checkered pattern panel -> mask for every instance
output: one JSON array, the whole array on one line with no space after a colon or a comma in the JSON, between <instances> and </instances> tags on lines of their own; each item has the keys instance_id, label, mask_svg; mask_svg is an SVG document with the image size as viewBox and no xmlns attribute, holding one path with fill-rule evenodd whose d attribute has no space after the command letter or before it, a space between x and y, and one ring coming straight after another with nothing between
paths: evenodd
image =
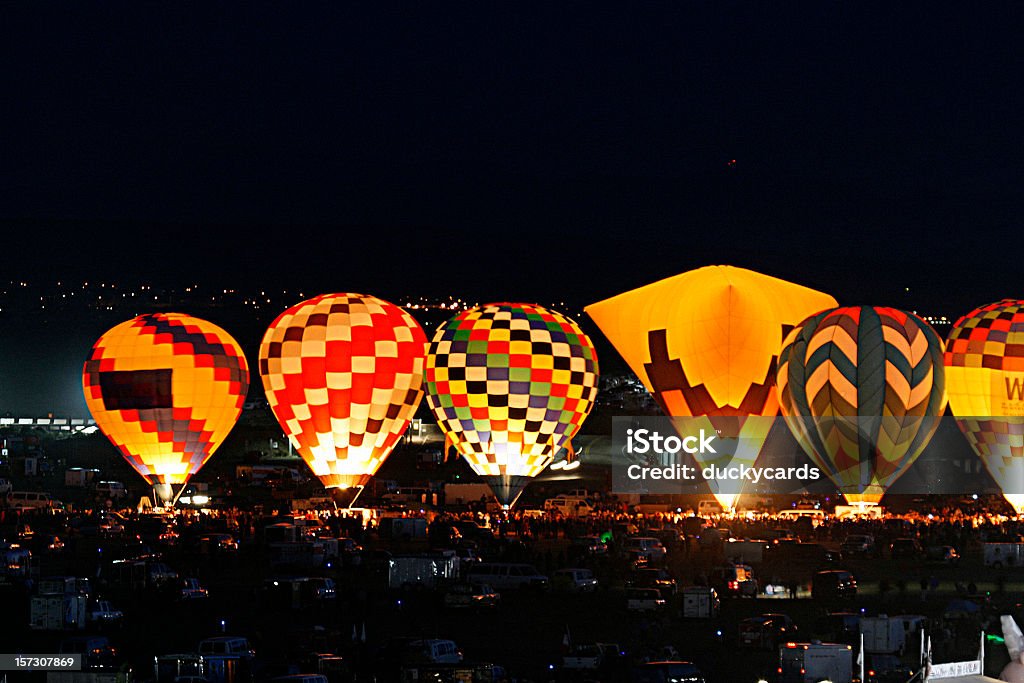
<instances>
[{"instance_id":1,"label":"checkered pattern panel","mask_svg":"<svg viewBox=\"0 0 1024 683\"><path fill-rule=\"evenodd\" d=\"M963 433L994 479L1006 494L1024 494L1024 301L1007 299L974 309L955 323L946 342L945 360L948 390L951 408Z\"/></svg>"},{"instance_id":2,"label":"checkered pattern panel","mask_svg":"<svg viewBox=\"0 0 1024 683\"><path fill-rule=\"evenodd\" d=\"M99 427L137 471L152 484L182 484L203 466L233 427L240 414L248 389L249 369L240 347L224 330L204 320L177 313L156 313L138 316L107 331L94 345L83 369L83 388L87 406Z\"/></svg>"},{"instance_id":3,"label":"checkered pattern panel","mask_svg":"<svg viewBox=\"0 0 1024 683\"><path fill-rule=\"evenodd\" d=\"M1024 372L1024 301L1007 299L975 309L956 322L947 341L945 362L947 366L979 368Z\"/></svg>"},{"instance_id":4,"label":"checkered pattern panel","mask_svg":"<svg viewBox=\"0 0 1024 683\"><path fill-rule=\"evenodd\" d=\"M593 405L597 393L598 365L594 345L573 320L533 304L498 303L467 310L440 326L432 341L427 355L426 382L428 403L443 431L478 474L488 476L535 476L549 463L560 448L577 433Z\"/></svg>"},{"instance_id":5,"label":"checkered pattern panel","mask_svg":"<svg viewBox=\"0 0 1024 683\"><path fill-rule=\"evenodd\" d=\"M794 436L817 464L848 497L878 497L913 463L933 436L946 403L941 341L933 329L918 316L888 307L864 307L833 308L808 318L787 337L780 359L777 383L781 410Z\"/></svg>"},{"instance_id":6,"label":"checkered pattern panel","mask_svg":"<svg viewBox=\"0 0 1024 683\"><path fill-rule=\"evenodd\" d=\"M422 385L427 339L419 324L402 308L373 296L350 293L322 295L296 305L283 312L267 329L260 348L259 369L270 406L297 451L326 487L351 487L364 485L380 466L405 431L423 395Z\"/></svg>"}]
</instances>

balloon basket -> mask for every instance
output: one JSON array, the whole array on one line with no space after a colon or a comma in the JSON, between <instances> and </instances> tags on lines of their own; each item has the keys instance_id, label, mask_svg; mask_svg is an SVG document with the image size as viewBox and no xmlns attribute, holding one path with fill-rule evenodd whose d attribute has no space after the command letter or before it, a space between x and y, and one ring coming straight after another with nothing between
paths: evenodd
<instances>
[{"instance_id":1,"label":"balloon basket","mask_svg":"<svg viewBox=\"0 0 1024 683\"><path fill-rule=\"evenodd\" d=\"M525 476L501 475L484 475L480 477L491 489L502 510L509 511L514 505L531 479Z\"/></svg>"},{"instance_id":2,"label":"balloon basket","mask_svg":"<svg viewBox=\"0 0 1024 683\"><path fill-rule=\"evenodd\" d=\"M337 487L328 489L330 495L335 505L339 508L347 509L352 507L364 489L363 485L354 487Z\"/></svg>"},{"instance_id":3,"label":"balloon basket","mask_svg":"<svg viewBox=\"0 0 1024 683\"><path fill-rule=\"evenodd\" d=\"M152 485L153 503L155 506L167 508L174 508L185 488L185 483L174 484L164 483L157 483Z\"/></svg>"}]
</instances>

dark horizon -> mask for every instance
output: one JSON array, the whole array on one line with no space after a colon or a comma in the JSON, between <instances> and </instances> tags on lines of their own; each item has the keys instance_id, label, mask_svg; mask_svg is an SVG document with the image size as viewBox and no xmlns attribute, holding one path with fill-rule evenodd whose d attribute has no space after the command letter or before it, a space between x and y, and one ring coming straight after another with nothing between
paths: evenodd
<instances>
[{"instance_id":1,"label":"dark horizon","mask_svg":"<svg viewBox=\"0 0 1024 683\"><path fill-rule=\"evenodd\" d=\"M58 281L115 281L125 286L275 289L306 292L359 291L393 299L414 295L560 303L575 317L584 305L702 265L725 264L748 268L830 293L843 304L886 305L954 318L994 299L1024 297L1017 273L1024 162L1021 157L1024 62L1017 47L1024 11L1016 5L792 5L781 8L731 4L396 7L335 5L171 6L112 3L101 7L14 5L5 13L2 84L6 99L0 208L5 254L0 280L27 281L41 296ZM48 360L43 351L65 341L60 322L43 323L0 309L7 360L0 377L39 378L7 385L5 403L49 382L64 387L68 353ZM256 337L271 317L241 323L240 336ZM100 317L75 331L100 333L118 321Z\"/></svg>"}]
</instances>

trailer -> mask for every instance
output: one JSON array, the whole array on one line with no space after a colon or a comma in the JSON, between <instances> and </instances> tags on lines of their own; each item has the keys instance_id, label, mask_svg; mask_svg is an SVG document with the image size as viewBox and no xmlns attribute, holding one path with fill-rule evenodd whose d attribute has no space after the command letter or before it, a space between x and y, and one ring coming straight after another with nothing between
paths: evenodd
<instances>
[{"instance_id":1,"label":"trailer","mask_svg":"<svg viewBox=\"0 0 1024 683\"><path fill-rule=\"evenodd\" d=\"M1024 543L993 543L983 543L983 557L985 566L1000 567L1007 567L1024 566Z\"/></svg>"},{"instance_id":2,"label":"trailer","mask_svg":"<svg viewBox=\"0 0 1024 683\"><path fill-rule=\"evenodd\" d=\"M861 617L859 625L860 632L863 636L864 648L868 654L902 654L908 642L913 642L912 637L918 634L925 624L926 617L919 615L904 615L890 616L883 614L873 617Z\"/></svg>"},{"instance_id":3,"label":"trailer","mask_svg":"<svg viewBox=\"0 0 1024 683\"><path fill-rule=\"evenodd\" d=\"M737 540L731 539L723 544L723 553L726 559L742 564L759 564L763 562L765 553L770 552L771 546L770 542L763 540Z\"/></svg>"},{"instance_id":4,"label":"trailer","mask_svg":"<svg viewBox=\"0 0 1024 683\"><path fill-rule=\"evenodd\" d=\"M65 486L75 488L85 488L100 476L100 470L74 467L65 470Z\"/></svg>"},{"instance_id":5,"label":"trailer","mask_svg":"<svg viewBox=\"0 0 1024 683\"><path fill-rule=\"evenodd\" d=\"M397 540L425 540L427 536L427 519L419 517L383 517L379 522L378 529L382 537Z\"/></svg>"},{"instance_id":6,"label":"trailer","mask_svg":"<svg viewBox=\"0 0 1024 683\"><path fill-rule=\"evenodd\" d=\"M55 631L73 629L83 629L87 621L87 596L78 594L60 594L52 595L32 596L30 603L30 628L34 630L46 630Z\"/></svg>"},{"instance_id":7,"label":"trailer","mask_svg":"<svg viewBox=\"0 0 1024 683\"><path fill-rule=\"evenodd\" d=\"M828 680L832 683L853 683L853 663L852 646L844 644L824 643L801 643L789 642L779 647L779 683L817 683Z\"/></svg>"},{"instance_id":8,"label":"trailer","mask_svg":"<svg viewBox=\"0 0 1024 683\"><path fill-rule=\"evenodd\" d=\"M437 552L411 555L396 555L389 560L388 584L390 589L417 588L424 588L433 589L446 582L453 581L457 578L459 561L454 551L446 550Z\"/></svg>"},{"instance_id":9,"label":"trailer","mask_svg":"<svg viewBox=\"0 0 1024 683\"><path fill-rule=\"evenodd\" d=\"M714 588L697 586L683 588L683 598L682 617L700 619L717 617L720 609L720 600Z\"/></svg>"},{"instance_id":10,"label":"trailer","mask_svg":"<svg viewBox=\"0 0 1024 683\"><path fill-rule=\"evenodd\" d=\"M906 644L906 631L902 620L882 614L874 617L863 616L859 622L860 633L863 637L863 646L866 653L873 654L902 654Z\"/></svg>"}]
</instances>

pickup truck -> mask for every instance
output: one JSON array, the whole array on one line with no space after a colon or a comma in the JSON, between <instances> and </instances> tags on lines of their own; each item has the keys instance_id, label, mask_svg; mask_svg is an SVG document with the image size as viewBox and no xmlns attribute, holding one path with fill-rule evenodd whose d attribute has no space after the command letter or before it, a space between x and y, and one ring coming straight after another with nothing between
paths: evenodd
<instances>
[{"instance_id":1,"label":"pickup truck","mask_svg":"<svg viewBox=\"0 0 1024 683\"><path fill-rule=\"evenodd\" d=\"M179 580L179 585L178 600L187 600L204 599L208 598L208 591L200 585L198 579L192 578L183 578Z\"/></svg>"},{"instance_id":2,"label":"pickup truck","mask_svg":"<svg viewBox=\"0 0 1024 683\"><path fill-rule=\"evenodd\" d=\"M620 656L620 649L617 644L607 643L578 644L569 654L563 656L563 670L596 670L600 668L606 659L611 659Z\"/></svg>"},{"instance_id":3,"label":"pickup truck","mask_svg":"<svg viewBox=\"0 0 1024 683\"><path fill-rule=\"evenodd\" d=\"M100 600L95 602L87 614L88 621L102 626L107 626L120 625L124 616L122 611L114 609L110 602L105 600Z\"/></svg>"}]
</instances>

